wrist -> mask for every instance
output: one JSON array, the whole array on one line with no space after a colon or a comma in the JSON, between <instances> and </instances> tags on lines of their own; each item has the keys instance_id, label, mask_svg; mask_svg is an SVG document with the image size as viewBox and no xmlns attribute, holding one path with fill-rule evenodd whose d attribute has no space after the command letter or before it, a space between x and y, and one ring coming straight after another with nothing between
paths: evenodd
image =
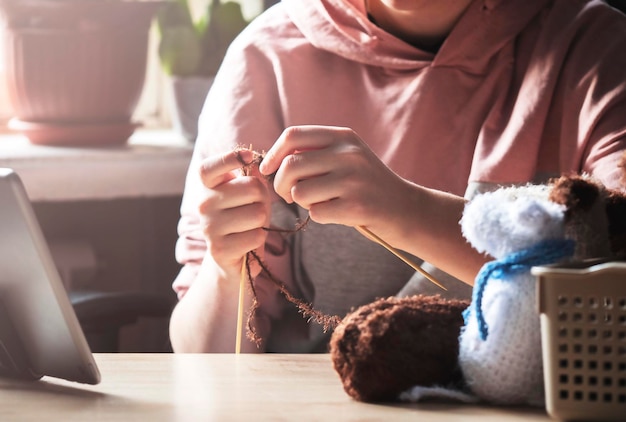
<instances>
[{"instance_id":1,"label":"wrist","mask_svg":"<svg viewBox=\"0 0 626 422\"><path fill-rule=\"evenodd\" d=\"M201 265L200 270L197 276L197 280L212 280L212 284L220 288L220 290L225 289L234 291L238 290L239 281L241 274L241 264L238 266L225 267L220 265L207 253L204 258Z\"/></svg>"},{"instance_id":2,"label":"wrist","mask_svg":"<svg viewBox=\"0 0 626 422\"><path fill-rule=\"evenodd\" d=\"M417 256L425 260L444 243L452 239L457 239L460 234L460 228L459 223L464 205L464 199L455 195L432 189L406 181L405 188L396 205L387 219L388 223L387 241L395 247Z\"/></svg>"},{"instance_id":3,"label":"wrist","mask_svg":"<svg viewBox=\"0 0 626 422\"><path fill-rule=\"evenodd\" d=\"M425 200L425 196L424 188L408 181L402 179L401 188L397 192L392 199L386 201L388 205L382 211L377 222L368 227L373 232L383 239L392 246L399 249L404 250L413 243L418 235L418 227L420 220L421 209L424 205Z\"/></svg>"}]
</instances>

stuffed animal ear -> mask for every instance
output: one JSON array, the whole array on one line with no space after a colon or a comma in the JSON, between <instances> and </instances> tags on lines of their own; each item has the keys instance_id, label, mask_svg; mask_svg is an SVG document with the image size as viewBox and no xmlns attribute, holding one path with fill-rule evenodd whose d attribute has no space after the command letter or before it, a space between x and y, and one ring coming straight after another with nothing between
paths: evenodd
<instances>
[{"instance_id":1,"label":"stuffed animal ear","mask_svg":"<svg viewBox=\"0 0 626 422\"><path fill-rule=\"evenodd\" d=\"M617 189L611 190L587 177L575 175L571 176L563 176L555 180L550 195L550 200L566 206L566 221L570 222L578 219L578 225L586 224L588 227L584 231L588 233L594 233L594 239L601 239L607 238L606 242L610 245L610 251L606 253L617 259L626 259L626 155L625 153L619 167L623 170L622 181L624 185L621 190ZM595 207L599 209L595 212L600 212L604 215L594 214L591 210ZM599 227L599 222L606 220L606 227ZM582 244L590 242L587 238Z\"/></svg>"},{"instance_id":2,"label":"stuffed animal ear","mask_svg":"<svg viewBox=\"0 0 626 422\"><path fill-rule=\"evenodd\" d=\"M589 211L598 200L601 192L600 186L588 179L577 175L572 176L563 176L555 180L549 196L550 200L566 207L566 218L570 218L572 214L583 211Z\"/></svg>"},{"instance_id":3,"label":"stuffed animal ear","mask_svg":"<svg viewBox=\"0 0 626 422\"><path fill-rule=\"evenodd\" d=\"M345 392L356 400L368 402L395 401L402 392L414 386L446 386L461 382L461 374L458 367L459 337L463 320L462 313L469 305L468 301L446 300L439 297L417 295L409 297L380 299L370 304L361 307L345 317L333 333L330 344L330 352L334 367L341 378Z\"/></svg>"}]
</instances>

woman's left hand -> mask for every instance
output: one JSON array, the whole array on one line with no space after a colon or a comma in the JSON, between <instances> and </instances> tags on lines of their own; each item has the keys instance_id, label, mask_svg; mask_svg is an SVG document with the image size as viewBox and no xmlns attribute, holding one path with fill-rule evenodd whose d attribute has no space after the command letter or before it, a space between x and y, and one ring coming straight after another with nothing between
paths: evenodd
<instances>
[{"instance_id":1,"label":"woman's left hand","mask_svg":"<svg viewBox=\"0 0 626 422\"><path fill-rule=\"evenodd\" d=\"M354 131L348 128L321 126L294 126L286 129L267 153L260 166L261 173L268 175L275 173L274 186L276 193L289 203L294 202L308 210L311 218L318 223L333 223L351 226L365 226L383 237L387 231L398 230L392 226L402 219L396 218L406 213L410 201L411 184L397 175L376 156Z\"/></svg>"}]
</instances>

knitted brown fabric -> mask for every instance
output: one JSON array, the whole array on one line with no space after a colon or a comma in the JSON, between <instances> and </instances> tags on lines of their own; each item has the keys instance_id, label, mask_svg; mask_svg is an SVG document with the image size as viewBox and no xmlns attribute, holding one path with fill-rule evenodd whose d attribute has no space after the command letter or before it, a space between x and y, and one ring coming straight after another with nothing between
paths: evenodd
<instances>
[{"instance_id":1,"label":"knitted brown fabric","mask_svg":"<svg viewBox=\"0 0 626 422\"><path fill-rule=\"evenodd\" d=\"M446 386L462 382L457 362L459 349L458 340L463 321L462 312L470 303L466 301L446 300L439 297L417 295L405 298L390 297L362 306L345 317L333 333L330 344L330 351L334 367L341 379L346 392L356 400L368 402L395 401L400 393L413 386Z\"/></svg>"}]
</instances>

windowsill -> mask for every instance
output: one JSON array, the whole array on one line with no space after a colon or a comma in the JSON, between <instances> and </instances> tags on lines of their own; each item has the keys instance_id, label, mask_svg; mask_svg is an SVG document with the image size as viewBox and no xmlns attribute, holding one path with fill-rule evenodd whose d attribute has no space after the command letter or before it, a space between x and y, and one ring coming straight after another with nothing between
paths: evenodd
<instances>
[{"instance_id":1,"label":"windowsill","mask_svg":"<svg viewBox=\"0 0 626 422\"><path fill-rule=\"evenodd\" d=\"M182 194L187 167L191 158L193 144L187 142L172 131L162 130L137 130L126 145L113 147L91 148L39 146L31 144L23 135L0 135L0 167L8 167L14 169L21 178L31 200L38 201L104 200L122 198L173 196Z\"/></svg>"}]
</instances>

